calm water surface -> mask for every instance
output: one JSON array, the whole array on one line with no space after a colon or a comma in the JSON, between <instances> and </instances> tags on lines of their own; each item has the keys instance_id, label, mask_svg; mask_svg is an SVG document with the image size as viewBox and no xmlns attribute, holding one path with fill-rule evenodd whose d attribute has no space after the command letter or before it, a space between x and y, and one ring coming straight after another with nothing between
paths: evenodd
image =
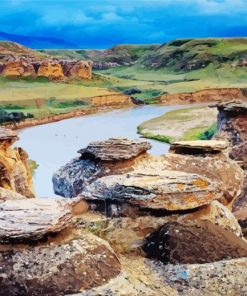
<instances>
[{"instance_id":1,"label":"calm water surface","mask_svg":"<svg viewBox=\"0 0 247 296\"><path fill-rule=\"evenodd\" d=\"M75 118L69 119L54 123L33 127L20 131L20 139L16 145L23 147L28 153L30 158L36 161L39 165L34 177L34 182L37 195L41 197L54 196L52 184L52 175L58 168L65 164L73 158L78 156L77 151L82 148L87 146L91 141L108 139L110 137L126 137L132 139L140 138L137 132L137 126L144 121L163 114L172 110L181 108L183 106L142 106L133 108L118 110ZM157 141L149 140L153 147L151 151L155 155L165 154L169 149L169 145Z\"/></svg>"}]
</instances>

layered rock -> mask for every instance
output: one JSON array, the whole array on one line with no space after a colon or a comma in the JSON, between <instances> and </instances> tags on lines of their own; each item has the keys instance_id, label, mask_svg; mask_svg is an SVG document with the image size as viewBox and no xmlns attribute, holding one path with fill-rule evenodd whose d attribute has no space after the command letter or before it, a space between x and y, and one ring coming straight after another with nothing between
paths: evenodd
<instances>
[{"instance_id":1,"label":"layered rock","mask_svg":"<svg viewBox=\"0 0 247 296\"><path fill-rule=\"evenodd\" d=\"M14 148L10 146L18 139L17 134L13 131L4 128L0 128L0 187L13 191L14 191L27 197L35 197L31 173L27 162L28 156L26 152L21 148Z\"/></svg>"},{"instance_id":2,"label":"layered rock","mask_svg":"<svg viewBox=\"0 0 247 296\"><path fill-rule=\"evenodd\" d=\"M228 259L232 259L244 257L247 257L247 243L232 233L227 231L220 227L208 221L195 221L193 222L182 223L174 222L168 222L157 231L153 233L146 239L146 242L143 248L150 258L157 258L166 264L170 263L175 264L183 264L208 263Z\"/></svg>"},{"instance_id":3,"label":"layered rock","mask_svg":"<svg viewBox=\"0 0 247 296\"><path fill-rule=\"evenodd\" d=\"M111 139L104 141L90 143L86 148L79 151L81 157L73 161L60 169L53 177L54 188L56 193L66 197L70 197L80 194L84 198L93 202L108 201L111 203L119 203L118 207L121 207L124 202L134 206L152 209L160 209L174 211L192 209L207 204L213 200L221 198L221 193L217 185L213 181L199 175L172 171L165 168L164 158L154 158L144 153L151 148L149 143L142 141L132 141L121 139Z\"/></svg>"},{"instance_id":4,"label":"layered rock","mask_svg":"<svg viewBox=\"0 0 247 296\"><path fill-rule=\"evenodd\" d=\"M226 205L231 206L235 199L239 197L241 193L243 182L243 172L237 163L229 158L226 148L227 144L222 141L217 141L211 140L209 141L199 141L177 142L172 144L169 152L165 158L166 168L170 170L182 171L190 173L196 173L215 181L219 185L221 190L223 193L222 203Z\"/></svg>"},{"instance_id":5,"label":"layered rock","mask_svg":"<svg viewBox=\"0 0 247 296\"><path fill-rule=\"evenodd\" d=\"M19 200L7 200L4 202L0 203L0 218L1 222L0 235L0 243L6 243L16 241L20 242L27 240L38 240L44 237L45 234L54 233L58 232L68 226L72 218L71 206L63 200L41 199L33 199L31 200L25 199Z\"/></svg>"},{"instance_id":6,"label":"layered rock","mask_svg":"<svg viewBox=\"0 0 247 296\"><path fill-rule=\"evenodd\" d=\"M65 76L64 75L62 67L58 62L54 61L43 61L45 62L41 62L37 72L37 76L40 77L46 77L52 80L63 80Z\"/></svg>"},{"instance_id":7,"label":"layered rock","mask_svg":"<svg viewBox=\"0 0 247 296\"><path fill-rule=\"evenodd\" d=\"M63 80L68 78L86 80L92 80L92 67L93 63L90 61L64 60L48 59L50 58L40 59L36 59L29 57L22 57L16 58L10 57L1 64L0 71L0 75L8 77L12 76L19 77L17 76L29 77L45 77L51 80Z\"/></svg>"},{"instance_id":8,"label":"layered rock","mask_svg":"<svg viewBox=\"0 0 247 296\"><path fill-rule=\"evenodd\" d=\"M103 161L119 161L128 160L134 158L152 148L150 142L138 141L133 140L131 141L125 138L110 138L109 140L103 141L92 142L84 149L79 150L78 153L80 153L82 158L89 158L98 160Z\"/></svg>"},{"instance_id":9,"label":"layered rock","mask_svg":"<svg viewBox=\"0 0 247 296\"><path fill-rule=\"evenodd\" d=\"M165 171L159 174L148 172L142 173L131 173L120 175L115 175L102 177L93 182L89 185L85 187L81 194L86 200L109 200L119 202L125 202L145 208L156 209L163 209L171 211L192 209L210 203L212 200L221 198L221 194L216 184L207 179L195 174L190 174L179 172L169 171Z\"/></svg>"},{"instance_id":10,"label":"layered rock","mask_svg":"<svg viewBox=\"0 0 247 296\"><path fill-rule=\"evenodd\" d=\"M216 138L220 138L224 139L228 141L230 145L229 149L230 157L240 164L244 171L245 177L241 195L234 204L234 209L239 210L242 208L247 206L247 103L240 101L230 101L230 102L218 104L217 106L219 111L218 118L218 124L219 130L217 134L216 133Z\"/></svg>"},{"instance_id":11,"label":"layered rock","mask_svg":"<svg viewBox=\"0 0 247 296\"><path fill-rule=\"evenodd\" d=\"M36 74L33 65L29 63L27 59L21 58L20 59L12 60L7 61L3 66L1 73L1 75L8 77L12 76L16 77L20 76L22 77L31 76L35 76Z\"/></svg>"},{"instance_id":12,"label":"layered rock","mask_svg":"<svg viewBox=\"0 0 247 296\"><path fill-rule=\"evenodd\" d=\"M221 101L226 102L230 100L234 100L236 99L243 100L247 100L247 98L246 89L234 88L220 88L218 89L208 89L197 91L193 93L186 93L170 94L166 94L161 96L156 99L158 99L160 103L171 104L186 104L198 102L204 102L206 103L216 101Z\"/></svg>"},{"instance_id":13,"label":"layered rock","mask_svg":"<svg viewBox=\"0 0 247 296\"><path fill-rule=\"evenodd\" d=\"M130 96L129 95L119 94L110 94L108 95L96 96L92 98L92 103L91 101L92 106L97 107L103 107L125 106L123 107L130 106L134 106L134 104Z\"/></svg>"},{"instance_id":14,"label":"layered rock","mask_svg":"<svg viewBox=\"0 0 247 296\"><path fill-rule=\"evenodd\" d=\"M0 203L0 263L1 267L0 274L0 291L5 295L62 295L76 293L86 289L92 288L105 283L110 279L119 274L121 267L118 258L110 247L107 242L85 231L77 228L76 215L83 213L85 209L83 204L78 199L71 201L51 199L22 199L20 200L10 200Z\"/></svg>"},{"instance_id":15,"label":"layered rock","mask_svg":"<svg viewBox=\"0 0 247 296\"><path fill-rule=\"evenodd\" d=\"M123 165L119 165L123 172L125 166L127 171L129 170L130 160L135 157L146 152L147 150L151 148L149 142L129 141L124 138L119 138L117 139L109 139L108 141L96 142L91 143L84 149L79 150L81 157L74 159L69 163L59 169L53 176L53 183L54 191L58 194L65 197L71 197L76 196L81 193L85 186L89 184L100 176L107 174L107 172L112 170L119 171L118 165L116 164L118 158L123 161ZM125 165L123 160L127 161Z\"/></svg>"},{"instance_id":16,"label":"layered rock","mask_svg":"<svg viewBox=\"0 0 247 296\"><path fill-rule=\"evenodd\" d=\"M78 79L82 79L91 80L92 78L92 70L93 62L91 61L81 61L61 60L60 63L62 67L64 75L67 77L75 78Z\"/></svg>"}]
</instances>

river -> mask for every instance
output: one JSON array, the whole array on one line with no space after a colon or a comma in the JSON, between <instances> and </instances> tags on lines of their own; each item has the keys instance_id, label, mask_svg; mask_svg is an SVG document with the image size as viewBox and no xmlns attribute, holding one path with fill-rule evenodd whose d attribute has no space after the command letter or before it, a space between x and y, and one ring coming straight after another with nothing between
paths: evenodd
<instances>
[{"instance_id":1,"label":"river","mask_svg":"<svg viewBox=\"0 0 247 296\"><path fill-rule=\"evenodd\" d=\"M130 139L135 139L140 137L137 133L137 126L144 121L163 114L172 110L181 108L183 106L158 106L149 105L117 110L74 118L29 128L20 131L20 140L15 144L25 149L28 152L30 159L35 160L39 166L35 172L34 181L35 189L39 197L47 197L54 196L52 181L52 175L57 169L72 159L78 156L77 151L82 148L87 146L88 142L107 139L110 137L126 137ZM149 140L152 144L153 148L150 152L153 154L158 155L167 153L170 145L153 140Z\"/></svg>"}]
</instances>

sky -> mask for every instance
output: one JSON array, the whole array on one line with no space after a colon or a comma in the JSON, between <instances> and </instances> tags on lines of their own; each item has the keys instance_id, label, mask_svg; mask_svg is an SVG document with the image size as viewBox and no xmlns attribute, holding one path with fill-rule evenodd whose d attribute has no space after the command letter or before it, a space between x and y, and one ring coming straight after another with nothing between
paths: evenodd
<instances>
[{"instance_id":1,"label":"sky","mask_svg":"<svg viewBox=\"0 0 247 296\"><path fill-rule=\"evenodd\" d=\"M158 44L179 38L212 37L242 37L247 36L247 0L0 0L0 39L15 39L20 35L24 43L32 38L31 46L35 48L44 46L53 47L96 48L107 48L119 44Z\"/></svg>"}]
</instances>

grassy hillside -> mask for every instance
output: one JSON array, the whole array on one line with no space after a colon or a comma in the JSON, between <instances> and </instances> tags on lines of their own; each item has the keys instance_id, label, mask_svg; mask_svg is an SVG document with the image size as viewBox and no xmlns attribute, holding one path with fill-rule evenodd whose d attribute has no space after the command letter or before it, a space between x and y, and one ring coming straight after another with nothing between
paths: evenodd
<instances>
[{"instance_id":1,"label":"grassy hillside","mask_svg":"<svg viewBox=\"0 0 247 296\"><path fill-rule=\"evenodd\" d=\"M50 55L54 57L63 58L72 58L81 60L85 59L89 59L93 61L98 61L113 62L117 63L121 65L130 65L136 62L145 55L151 52L160 46L156 45L118 45L106 50L41 50L41 52Z\"/></svg>"},{"instance_id":2,"label":"grassy hillside","mask_svg":"<svg viewBox=\"0 0 247 296\"><path fill-rule=\"evenodd\" d=\"M47 56L45 53L41 53L35 50L33 50L22 45L14 42L4 41L0 41L0 60L5 57L3 56L8 56L10 55L15 57L22 56L34 57L39 58L43 58Z\"/></svg>"}]
</instances>

